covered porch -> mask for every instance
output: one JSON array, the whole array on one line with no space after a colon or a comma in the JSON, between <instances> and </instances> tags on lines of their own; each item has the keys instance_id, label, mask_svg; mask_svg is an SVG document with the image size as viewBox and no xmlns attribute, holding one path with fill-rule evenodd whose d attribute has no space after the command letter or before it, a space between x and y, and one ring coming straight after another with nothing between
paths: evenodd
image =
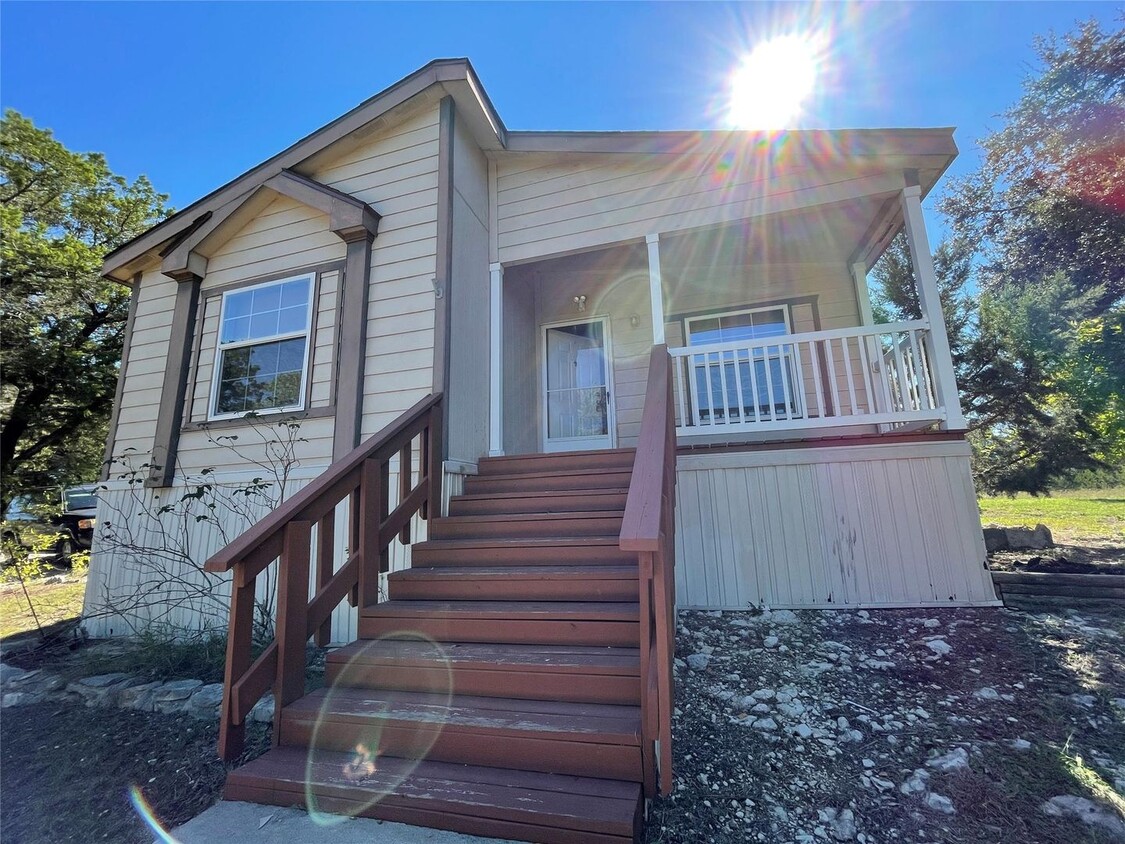
<instances>
[{"instance_id":1,"label":"covered porch","mask_svg":"<svg viewBox=\"0 0 1125 844\"><path fill-rule=\"evenodd\" d=\"M634 446L637 442L649 349L667 344L672 362L674 416L679 446L748 443L891 433L932 428L957 431L964 428L920 205L921 191L907 173L900 188L703 226L663 231L593 249L491 266L491 372L490 455ZM922 314L918 321L876 325L867 289L867 273L899 230L906 230Z\"/></svg>"}]
</instances>

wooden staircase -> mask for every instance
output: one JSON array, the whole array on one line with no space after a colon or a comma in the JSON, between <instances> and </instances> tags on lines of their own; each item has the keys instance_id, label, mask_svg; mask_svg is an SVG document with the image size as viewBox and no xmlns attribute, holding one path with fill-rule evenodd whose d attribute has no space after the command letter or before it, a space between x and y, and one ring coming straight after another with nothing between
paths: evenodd
<instances>
[{"instance_id":1,"label":"wooden staircase","mask_svg":"<svg viewBox=\"0 0 1125 844\"><path fill-rule=\"evenodd\" d=\"M430 519L428 540L412 546L412 569L389 574L388 599L361 607L358 641L328 655L325 688L294 700L278 711L277 747L229 774L226 798L284 805L310 803L314 808L505 838L564 844L624 844L639 836L646 779L651 793L653 762L643 743L639 555L619 546L635 454L633 449L620 450L483 459L443 518Z\"/></svg>"}]
</instances>

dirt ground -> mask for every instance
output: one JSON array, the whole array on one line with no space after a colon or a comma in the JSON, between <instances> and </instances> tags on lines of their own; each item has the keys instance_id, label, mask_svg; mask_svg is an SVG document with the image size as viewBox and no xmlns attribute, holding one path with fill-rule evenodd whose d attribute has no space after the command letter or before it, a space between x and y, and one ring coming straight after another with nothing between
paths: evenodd
<instances>
[{"instance_id":1,"label":"dirt ground","mask_svg":"<svg viewBox=\"0 0 1125 844\"><path fill-rule=\"evenodd\" d=\"M1086 540L1080 545L1061 544L1039 551L1011 551L995 552L989 555L989 567L995 570L1065 573L1083 573L1125 576L1125 547L1116 540Z\"/></svg>"},{"instance_id":2,"label":"dirt ground","mask_svg":"<svg viewBox=\"0 0 1125 844\"><path fill-rule=\"evenodd\" d=\"M675 791L654 805L647 827L648 844L702 842L992 842L1067 844L1125 841L1125 620L1118 615L1018 613L999 608L855 612L681 613L676 662L677 706L674 716ZM1068 812L1075 807L1098 819L1091 825Z\"/></svg>"}]
</instances>

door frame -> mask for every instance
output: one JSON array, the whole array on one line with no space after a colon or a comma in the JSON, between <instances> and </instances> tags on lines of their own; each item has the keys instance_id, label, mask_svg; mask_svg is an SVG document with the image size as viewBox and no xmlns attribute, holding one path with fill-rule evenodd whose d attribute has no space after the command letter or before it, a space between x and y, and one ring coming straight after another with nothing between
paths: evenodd
<instances>
[{"instance_id":1,"label":"door frame","mask_svg":"<svg viewBox=\"0 0 1125 844\"><path fill-rule=\"evenodd\" d=\"M614 383L614 364L610 315L597 315L588 317L555 321L541 324L539 328L539 367L540 379L538 403L541 411L540 442L543 453L549 453L584 450L612 449L617 447L616 412L616 393ZM604 356L606 364L607 422L608 441L606 445L590 445L590 437L561 438L553 440L548 439L547 372L547 330L554 328L595 323L601 323L603 327L604 347Z\"/></svg>"}]
</instances>

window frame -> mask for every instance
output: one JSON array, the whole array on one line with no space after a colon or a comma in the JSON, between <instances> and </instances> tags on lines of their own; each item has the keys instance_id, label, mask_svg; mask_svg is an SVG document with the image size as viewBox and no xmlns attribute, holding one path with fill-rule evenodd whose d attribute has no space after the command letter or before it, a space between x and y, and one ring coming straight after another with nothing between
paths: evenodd
<instances>
[{"instance_id":1,"label":"window frame","mask_svg":"<svg viewBox=\"0 0 1125 844\"><path fill-rule=\"evenodd\" d=\"M207 405L207 422L244 419L248 414L269 415L303 411L307 404L313 339L315 306L318 290L318 272L311 270L251 284L241 285L218 293L221 299L213 362L210 392ZM304 336L305 341L297 403L255 410L247 410L219 413L217 409L222 370L223 352L293 339ZM232 342L224 344L221 339L230 296L265 288L279 286L304 279L308 284L308 297L303 330L279 333L265 337Z\"/></svg>"},{"instance_id":2,"label":"window frame","mask_svg":"<svg viewBox=\"0 0 1125 844\"><path fill-rule=\"evenodd\" d=\"M772 311L781 311L783 318L786 336L793 333L790 319L789 306L785 304L777 304L736 309L722 312L707 312L684 317L684 345L688 348L692 347L691 338L691 325L692 321L698 321L743 315L750 315ZM732 341L719 341L723 342L734 342Z\"/></svg>"}]
</instances>

